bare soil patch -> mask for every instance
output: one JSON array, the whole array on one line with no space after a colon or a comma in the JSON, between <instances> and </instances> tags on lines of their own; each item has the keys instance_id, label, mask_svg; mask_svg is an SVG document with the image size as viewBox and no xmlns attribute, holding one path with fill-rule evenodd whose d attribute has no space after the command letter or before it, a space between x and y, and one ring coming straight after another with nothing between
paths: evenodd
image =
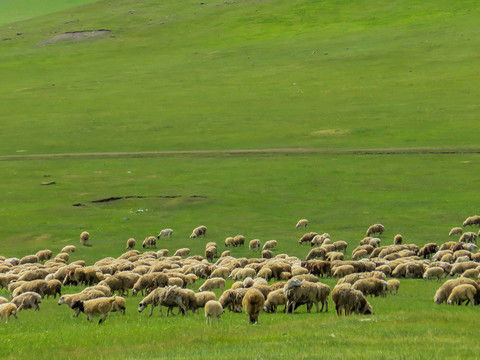
<instances>
[{"instance_id":1,"label":"bare soil patch","mask_svg":"<svg viewBox=\"0 0 480 360\"><path fill-rule=\"evenodd\" d=\"M67 32L57 35L56 35L51 38L38 42L37 45L42 45L59 41L64 40L70 40L77 41L92 37L103 35L111 32L111 30L105 29L100 29L96 30L86 30Z\"/></svg>"}]
</instances>

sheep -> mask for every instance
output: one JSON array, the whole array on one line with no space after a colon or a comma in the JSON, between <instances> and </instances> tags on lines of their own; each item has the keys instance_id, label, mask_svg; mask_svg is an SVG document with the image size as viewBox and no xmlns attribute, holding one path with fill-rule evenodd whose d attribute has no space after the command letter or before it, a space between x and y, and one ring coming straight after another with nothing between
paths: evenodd
<instances>
[{"instance_id":1,"label":"sheep","mask_svg":"<svg viewBox=\"0 0 480 360\"><path fill-rule=\"evenodd\" d=\"M261 245L261 243L259 239L254 239L249 242L249 250L259 250Z\"/></svg>"},{"instance_id":2,"label":"sheep","mask_svg":"<svg viewBox=\"0 0 480 360\"><path fill-rule=\"evenodd\" d=\"M400 281L399 281L396 279L391 279L387 281L387 288L389 293L391 294L393 293L398 294L398 292L400 285Z\"/></svg>"},{"instance_id":3,"label":"sheep","mask_svg":"<svg viewBox=\"0 0 480 360\"><path fill-rule=\"evenodd\" d=\"M154 236L147 236L142 243L142 247L145 248L156 248L156 242L157 238Z\"/></svg>"},{"instance_id":4,"label":"sheep","mask_svg":"<svg viewBox=\"0 0 480 360\"><path fill-rule=\"evenodd\" d=\"M85 313L87 317L87 321L91 323L93 322L93 316L99 316L103 315L103 317L99 320L99 324L103 323L106 319L109 313L113 308L116 300L116 296L111 297L105 297L89 300L78 300L74 302L71 308L74 310L77 309L81 312Z\"/></svg>"},{"instance_id":5,"label":"sheep","mask_svg":"<svg viewBox=\"0 0 480 360\"><path fill-rule=\"evenodd\" d=\"M472 285L468 284L462 284L454 287L450 295L447 300L447 304L451 305L455 303L461 305L464 300L467 300L466 304L467 306L469 302L472 306L475 305L474 297L477 292L477 288Z\"/></svg>"},{"instance_id":6,"label":"sheep","mask_svg":"<svg viewBox=\"0 0 480 360\"><path fill-rule=\"evenodd\" d=\"M336 261L343 261L344 259L344 254L340 252L335 252L331 251L333 252L328 252L326 255L326 260L331 262Z\"/></svg>"},{"instance_id":7,"label":"sheep","mask_svg":"<svg viewBox=\"0 0 480 360\"><path fill-rule=\"evenodd\" d=\"M205 226L201 225L193 229L192 233L190 236L190 238L196 238L202 235L203 235L204 238L206 235L207 229Z\"/></svg>"},{"instance_id":8,"label":"sheep","mask_svg":"<svg viewBox=\"0 0 480 360\"><path fill-rule=\"evenodd\" d=\"M224 251L223 251L220 257L227 257L231 255L231 252L228 250Z\"/></svg>"},{"instance_id":9,"label":"sheep","mask_svg":"<svg viewBox=\"0 0 480 360\"><path fill-rule=\"evenodd\" d=\"M309 312L314 303L318 314L319 310L318 303L320 301L322 304L321 312L325 306L328 313L328 303L327 298L330 293L330 289L327 285L319 283L312 283L308 281L301 281L297 278L290 279L283 289L287 299L287 312L293 313L296 307L303 304L307 304L307 312Z\"/></svg>"},{"instance_id":10,"label":"sheep","mask_svg":"<svg viewBox=\"0 0 480 360\"><path fill-rule=\"evenodd\" d=\"M300 227L306 228L308 224L308 220L306 219L300 219L297 223L295 227L296 227L296 229L302 228Z\"/></svg>"},{"instance_id":11,"label":"sheep","mask_svg":"<svg viewBox=\"0 0 480 360\"><path fill-rule=\"evenodd\" d=\"M453 276L462 274L465 270L472 269L476 268L478 265L478 263L473 261L467 261L469 262L465 262L455 263L452 267L452 268L450 272L450 276Z\"/></svg>"},{"instance_id":12,"label":"sheep","mask_svg":"<svg viewBox=\"0 0 480 360\"><path fill-rule=\"evenodd\" d=\"M172 234L173 234L173 230L169 228L165 228L167 229L162 229L157 236L157 239L160 239L160 237L167 237L171 238Z\"/></svg>"},{"instance_id":13,"label":"sheep","mask_svg":"<svg viewBox=\"0 0 480 360\"><path fill-rule=\"evenodd\" d=\"M333 271L333 277L339 277L337 278L343 277L354 272L355 270L353 266L351 265L343 265L341 266L335 267Z\"/></svg>"},{"instance_id":14,"label":"sheep","mask_svg":"<svg viewBox=\"0 0 480 360\"><path fill-rule=\"evenodd\" d=\"M230 272L229 268L225 267L219 267L212 271L210 278L219 277L226 279L229 277L230 273Z\"/></svg>"},{"instance_id":15,"label":"sheep","mask_svg":"<svg viewBox=\"0 0 480 360\"><path fill-rule=\"evenodd\" d=\"M214 289L219 289L223 290L223 287L224 289L226 283L224 278L223 278L217 277L219 278L211 278L206 280L203 285L202 284L198 290L199 292L206 291Z\"/></svg>"},{"instance_id":16,"label":"sheep","mask_svg":"<svg viewBox=\"0 0 480 360\"><path fill-rule=\"evenodd\" d=\"M142 312L150 303L151 305L151 311L149 316L152 316L155 306L159 306L160 313L162 314L161 305L169 307L177 306L181 309L182 313L186 313L187 310L183 302L183 297L179 287L175 286L168 286L163 288L158 288L153 291L148 295L139 303L138 312ZM168 310L167 315L168 317Z\"/></svg>"},{"instance_id":17,"label":"sheep","mask_svg":"<svg viewBox=\"0 0 480 360\"><path fill-rule=\"evenodd\" d=\"M337 241L333 243L334 246L336 251L343 251L343 253L346 253L346 248L347 250L348 243L344 241Z\"/></svg>"},{"instance_id":18,"label":"sheep","mask_svg":"<svg viewBox=\"0 0 480 360\"><path fill-rule=\"evenodd\" d=\"M380 246L381 240L378 238L372 238L369 242L368 244L374 247L375 248Z\"/></svg>"},{"instance_id":19,"label":"sheep","mask_svg":"<svg viewBox=\"0 0 480 360\"><path fill-rule=\"evenodd\" d=\"M327 277L331 276L332 272L332 266L330 262L324 261L304 261L306 262L301 262L301 266L307 269L311 274L322 277Z\"/></svg>"},{"instance_id":20,"label":"sheep","mask_svg":"<svg viewBox=\"0 0 480 360\"><path fill-rule=\"evenodd\" d=\"M28 255L26 256L25 256L19 260L19 265L30 264L38 263L39 261L38 256L34 255Z\"/></svg>"},{"instance_id":21,"label":"sheep","mask_svg":"<svg viewBox=\"0 0 480 360\"><path fill-rule=\"evenodd\" d=\"M44 261L49 260L52 256L52 251L50 250L41 250L37 252L36 255L38 257L39 261Z\"/></svg>"},{"instance_id":22,"label":"sheep","mask_svg":"<svg viewBox=\"0 0 480 360\"><path fill-rule=\"evenodd\" d=\"M463 227L467 226L471 226L478 225L480 226L480 216L476 215L468 217L467 218L463 223Z\"/></svg>"},{"instance_id":23,"label":"sheep","mask_svg":"<svg viewBox=\"0 0 480 360\"><path fill-rule=\"evenodd\" d=\"M456 286L464 284L469 284L475 286L477 286L477 284L474 280L462 277L459 277L459 278L446 281L436 292L433 299L436 304L439 305L446 301L450 295L452 291Z\"/></svg>"},{"instance_id":24,"label":"sheep","mask_svg":"<svg viewBox=\"0 0 480 360\"><path fill-rule=\"evenodd\" d=\"M34 270L26 271L21 274L18 278L17 281L30 281L34 280L43 279L48 275L48 271L43 269L36 269Z\"/></svg>"},{"instance_id":25,"label":"sheep","mask_svg":"<svg viewBox=\"0 0 480 360\"><path fill-rule=\"evenodd\" d=\"M219 324L220 322L220 318L224 311L222 305L219 301L213 300L209 300L205 305L205 314L207 326L210 322L213 324L215 318L217 318Z\"/></svg>"},{"instance_id":26,"label":"sheep","mask_svg":"<svg viewBox=\"0 0 480 360\"><path fill-rule=\"evenodd\" d=\"M438 245L434 243L429 243L425 245L419 250L418 255L419 257L423 256L425 258L430 257L434 254L439 250Z\"/></svg>"},{"instance_id":27,"label":"sheep","mask_svg":"<svg viewBox=\"0 0 480 360\"><path fill-rule=\"evenodd\" d=\"M127 241L126 246L127 244L126 249L127 250L133 250L134 246L135 248L136 242L134 238L129 238Z\"/></svg>"},{"instance_id":28,"label":"sheep","mask_svg":"<svg viewBox=\"0 0 480 360\"><path fill-rule=\"evenodd\" d=\"M244 246L245 238L243 235L236 235L234 238L233 242L234 244L233 246L235 247L240 246Z\"/></svg>"},{"instance_id":29,"label":"sheep","mask_svg":"<svg viewBox=\"0 0 480 360\"><path fill-rule=\"evenodd\" d=\"M368 254L367 250L363 249L356 251L352 253L352 259L354 260L358 260L368 258Z\"/></svg>"},{"instance_id":30,"label":"sheep","mask_svg":"<svg viewBox=\"0 0 480 360\"><path fill-rule=\"evenodd\" d=\"M81 231L80 238L80 243L84 246L88 245L87 244L88 239L89 241L90 235L87 231L83 231L82 233Z\"/></svg>"},{"instance_id":31,"label":"sheep","mask_svg":"<svg viewBox=\"0 0 480 360\"><path fill-rule=\"evenodd\" d=\"M15 320L18 320L17 315L17 306L14 304L10 302L10 303L1 304L0 307L0 318L3 319L5 318L6 319L6 323L8 323L10 316L14 315Z\"/></svg>"},{"instance_id":32,"label":"sheep","mask_svg":"<svg viewBox=\"0 0 480 360\"><path fill-rule=\"evenodd\" d=\"M478 279L480 275L480 272L477 267L476 269L468 269L463 272L461 276L462 277L469 278L473 278L471 279L477 280Z\"/></svg>"},{"instance_id":33,"label":"sheep","mask_svg":"<svg viewBox=\"0 0 480 360\"><path fill-rule=\"evenodd\" d=\"M57 294L60 296L61 296L61 291L62 283L58 280L55 279L47 281L47 286L45 292L46 297L53 296L55 299Z\"/></svg>"},{"instance_id":34,"label":"sheep","mask_svg":"<svg viewBox=\"0 0 480 360\"><path fill-rule=\"evenodd\" d=\"M190 249L188 248L180 248L182 249L178 249L174 254L174 256L188 256L190 253Z\"/></svg>"},{"instance_id":35,"label":"sheep","mask_svg":"<svg viewBox=\"0 0 480 360\"><path fill-rule=\"evenodd\" d=\"M217 248L214 246L209 246L205 251L205 257L209 262L213 262L214 257L217 257Z\"/></svg>"},{"instance_id":36,"label":"sheep","mask_svg":"<svg viewBox=\"0 0 480 360\"><path fill-rule=\"evenodd\" d=\"M464 243L476 243L477 234L473 232L466 232L462 234L459 240L459 242Z\"/></svg>"},{"instance_id":37,"label":"sheep","mask_svg":"<svg viewBox=\"0 0 480 360\"><path fill-rule=\"evenodd\" d=\"M280 305L285 305L284 311L285 313L287 308L286 306L287 302L287 298L283 289L279 289L269 293L265 302L264 307L264 311L267 312L277 312L277 307Z\"/></svg>"},{"instance_id":38,"label":"sheep","mask_svg":"<svg viewBox=\"0 0 480 360\"><path fill-rule=\"evenodd\" d=\"M321 235L315 235L310 241L310 245L313 246L320 246L324 243L329 243L330 239L330 235L328 233L324 233Z\"/></svg>"},{"instance_id":39,"label":"sheep","mask_svg":"<svg viewBox=\"0 0 480 360\"><path fill-rule=\"evenodd\" d=\"M266 267L261 267L263 268L258 271L257 276L259 278L263 278L267 281L271 281L270 280L273 276L272 270L270 268Z\"/></svg>"},{"instance_id":40,"label":"sheep","mask_svg":"<svg viewBox=\"0 0 480 360\"><path fill-rule=\"evenodd\" d=\"M400 234L398 234L394 236L394 245L401 245L403 241L403 236Z\"/></svg>"},{"instance_id":41,"label":"sheep","mask_svg":"<svg viewBox=\"0 0 480 360\"><path fill-rule=\"evenodd\" d=\"M61 253L72 253L76 251L76 247L73 245L68 245L64 247L63 247L61 251Z\"/></svg>"},{"instance_id":42,"label":"sheep","mask_svg":"<svg viewBox=\"0 0 480 360\"><path fill-rule=\"evenodd\" d=\"M371 306L365 298L362 292L358 290L353 289L352 285L345 283L346 284L336 285L332 292L332 299L335 305L336 311L338 316L341 316L344 310L345 316L350 315L353 311L355 314L370 315L374 315L373 310Z\"/></svg>"},{"instance_id":43,"label":"sheep","mask_svg":"<svg viewBox=\"0 0 480 360\"><path fill-rule=\"evenodd\" d=\"M318 233L314 232L308 232L310 233L305 233L298 241L298 242L300 245L304 243L305 242L311 242L311 241L316 235L320 235Z\"/></svg>"},{"instance_id":44,"label":"sheep","mask_svg":"<svg viewBox=\"0 0 480 360\"><path fill-rule=\"evenodd\" d=\"M78 300L87 300L94 299L102 297L105 297L105 293L99 290L94 289L90 288L85 289L79 293L62 295L57 303L59 306L63 304L65 304L69 307L71 308L74 302ZM79 310L77 313L76 311L76 316L78 316Z\"/></svg>"},{"instance_id":45,"label":"sheep","mask_svg":"<svg viewBox=\"0 0 480 360\"><path fill-rule=\"evenodd\" d=\"M277 241L275 240L270 240L266 242L265 243L262 249L263 250L273 249L276 248L277 244Z\"/></svg>"},{"instance_id":46,"label":"sheep","mask_svg":"<svg viewBox=\"0 0 480 360\"><path fill-rule=\"evenodd\" d=\"M20 311L24 309L35 309L36 311L40 310L39 304L41 303L41 299L40 295L34 292L26 292L13 298L12 301L17 307L17 311Z\"/></svg>"},{"instance_id":47,"label":"sheep","mask_svg":"<svg viewBox=\"0 0 480 360\"><path fill-rule=\"evenodd\" d=\"M163 273L148 273L140 276L133 286L132 290L132 294L135 295L140 291L143 293L144 289L147 294L157 287L163 287L167 284L169 279L167 275Z\"/></svg>"},{"instance_id":48,"label":"sheep","mask_svg":"<svg viewBox=\"0 0 480 360\"><path fill-rule=\"evenodd\" d=\"M25 292L30 292L30 291L38 293L42 298L44 297L47 287L47 281L43 280L34 280L32 281L24 282L17 288L12 292L12 297L15 297Z\"/></svg>"},{"instance_id":49,"label":"sheep","mask_svg":"<svg viewBox=\"0 0 480 360\"><path fill-rule=\"evenodd\" d=\"M262 311L264 307L265 299L261 292L255 288L250 288L246 293L242 301L242 306L246 313L249 318L249 323L252 324L258 323L258 314Z\"/></svg>"},{"instance_id":50,"label":"sheep","mask_svg":"<svg viewBox=\"0 0 480 360\"><path fill-rule=\"evenodd\" d=\"M463 230L461 227L454 227L450 230L449 234L449 238L450 237L454 235L457 235L462 234Z\"/></svg>"},{"instance_id":51,"label":"sheep","mask_svg":"<svg viewBox=\"0 0 480 360\"><path fill-rule=\"evenodd\" d=\"M216 300L216 296L214 292L209 291L205 291L200 293L195 293L196 307L197 309L205 307L206 303L211 300Z\"/></svg>"},{"instance_id":52,"label":"sheep","mask_svg":"<svg viewBox=\"0 0 480 360\"><path fill-rule=\"evenodd\" d=\"M4 297L1 297L0 295L0 304L3 304L9 302L9 300Z\"/></svg>"},{"instance_id":53,"label":"sheep","mask_svg":"<svg viewBox=\"0 0 480 360\"><path fill-rule=\"evenodd\" d=\"M385 230L384 226L381 224L373 224L368 228L366 232L366 236L368 236L373 235L377 233L381 236Z\"/></svg>"},{"instance_id":54,"label":"sheep","mask_svg":"<svg viewBox=\"0 0 480 360\"><path fill-rule=\"evenodd\" d=\"M446 276L443 268L434 266L435 267L430 267L424 272L423 277L424 280L434 279L435 278L439 281Z\"/></svg>"},{"instance_id":55,"label":"sheep","mask_svg":"<svg viewBox=\"0 0 480 360\"><path fill-rule=\"evenodd\" d=\"M365 296L370 295L385 297L388 285L386 281L376 278L368 278L364 279L360 279L355 282L351 287L356 290L360 290Z\"/></svg>"},{"instance_id":56,"label":"sheep","mask_svg":"<svg viewBox=\"0 0 480 360\"><path fill-rule=\"evenodd\" d=\"M326 252L324 248L320 247L317 247L310 250L306 257L306 261L315 259L316 258L325 259Z\"/></svg>"}]
</instances>

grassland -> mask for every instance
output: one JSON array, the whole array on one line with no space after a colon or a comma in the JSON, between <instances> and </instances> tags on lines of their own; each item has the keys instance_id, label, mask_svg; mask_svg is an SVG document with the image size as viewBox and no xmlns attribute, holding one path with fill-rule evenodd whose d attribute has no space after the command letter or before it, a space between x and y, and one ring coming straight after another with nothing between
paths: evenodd
<instances>
[{"instance_id":1,"label":"grassland","mask_svg":"<svg viewBox=\"0 0 480 360\"><path fill-rule=\"evenodd\" d=\"M1 255L19 257L47 247L57 252L66 244L79 245L78 234L86 228L92 235L92 247L80 247L71 260L85 259L90 264L103 257L121 255L129 236L140 240L168 226L175 230L173 240L162 240L158 246L173 250L186 246L201 255L206 240L223 244L224 237L241 233L250 238L279 240L278 252L304 257L310 249L296 244L301 233L293 227L298 218L308 217L312 231L329 232L335 240L347 240L351 251L371 223L381 222L386 225L385 244L400 232L408 243L445 242L449 229L478 211L479 150L476 120L478 109L479 3L472 1L455 2L447 1L336 1L147 1L49 2L51 7L40 9L34 1L24 0L9 6L0 5L0 171ZM72 318L70 310L50 299L43 300L41 312L20 312L19 321L0 325L0 358L11 359L34 358L224 358L255 359L282 358L390 359L475 358L480 350L475 337L477 308L436 306L431 299L439 283L403 280L399 296L371 299L376 316L339 319L334 313L262 314L258 326L248 326L245 314L225 313L221 324L207 329L202 314L169 318L136 313L139 298L127 298L127 315L112 314L102 327ZM86 39L41 43L60 33L108 28L112 32ZM317 151L238 153L228 149L312 148ZM192 228L203 223L209 228L207 239L188 240ZM155 154L151 151L219 150L211 153ZM253 256L247 249L234 248L233 256ZM91 202L102 198L138 196L102 203ZM55 181L54 185L42 186L43 181ZM324 281L332 287L336 280L328 279Z\"/></svg>"}]
</instances>

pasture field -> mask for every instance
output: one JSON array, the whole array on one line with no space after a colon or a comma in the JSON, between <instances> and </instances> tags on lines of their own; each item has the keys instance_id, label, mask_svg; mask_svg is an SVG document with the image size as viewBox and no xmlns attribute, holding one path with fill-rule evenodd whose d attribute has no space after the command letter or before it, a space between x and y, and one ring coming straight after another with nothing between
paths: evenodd
<instances>
[{"instance_id":1,"label":"pasture field","mask_svg":"<svg viewBox=\"0 0 480 360\"><path fill-rule=\"evenodd\" d=\"M347 259L371 223L384 223L383 244L389 244L397 233L403 234L405 243L449 242L448 231L469 216L478 213L478 175L480 171L480 149L477 135L480 3L473 1L335 1L286 0L204 1L50 1L47 8L32 0L0 5L0 194L0 255L20 257L47 248L55 253L68 243L78 246L70 261L82 259L91 264L104 257L121 255L130 236L140 241L166 227L174 228L173 239L160 240L157 247L171 250L189 246L193 254L203 254L206 241L216 241L222 251L224 238L242 233L248 239L277 240L279 244L274 254L284 253L304 259L310 248L296 243L304 231L293 228L298 218L309 218L309 231L328 232L334 240L348 241ZM322 358L347 359L477 359L480 348L476 340L478 307L434 305L433 296L440 283L402 278L399 295L370 299L375 316L338 318L330 301L330 312L307 314L304 306L294 314L261 314L259 324L251 327L245 314L224 313L221 323L207 328L203 314L169 317L136 312L141 296L127 298L127 315L111 314L104 325L89 324L83 315L73 319L70 310L53 299L43 299L40 312L21 311L18 322L0 323L0 359L75 359L184 359L213 357L221 359ZM97 36L48 41L64 32L111 30ZM188 239L192 229L202 224L209 228L206 239ZM80 247L79 234L83 229L91 233L91 247ZM260 256L244 248L232 248L233 257ZM231 149L282 149L286 151L235 152ZM63 291L70 294L81 289L67 286ZM324 279L332 289L337 279ZM174 150L192 153L156 153ZM0 296L10 296L4 288Z\"/></svg>"}]
</instances>

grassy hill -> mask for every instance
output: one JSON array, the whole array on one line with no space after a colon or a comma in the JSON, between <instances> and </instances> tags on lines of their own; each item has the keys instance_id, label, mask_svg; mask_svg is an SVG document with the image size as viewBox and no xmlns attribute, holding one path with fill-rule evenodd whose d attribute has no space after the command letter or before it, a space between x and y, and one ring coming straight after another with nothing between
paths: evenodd
<instances>
[{"instance_id":1,"label":"grassy hill","mask_svg":"<svg viewBox=\"0 0 480 360\"><path fill-rule=\"evenodd\" d=\"M172 240L160 240L158 248L190 248L194 254L203 254L206 241L217 241L222 252L225 237L240 234L249 239L279 240L275 254L286 253L303 259L311 248L296 243L304 231L293 228L298 218L309 218L309 230L330 233L333 240L348 241L347 259L369 225L380 221L387 227L381 243L390 244L395 234L402 233L406 243L446 242L451 227L460 225L467 216L478 213L477 175L480 171L480 159L477 133L479 32L480 6L477 2L425 1L421 2L280 0L276 1L145 1L51 2L48 8L23 0L0 15L0 194L0 221L2 228L0 255L20 257L48 247L55 253L68 243L78 246L70 261L84 259L89 265L104 257L121 255L130 236L138 242L166 227L175 229ZM82 318L75 319L52 299L44 299L41 312L20 313L18 322L0 327L0 337L10 340L0 346L1 358L28 357L33 343L38 358L200 358L208 356L251 359L251 337L259 341L258 358L285 357L373 358L455 358L475 355L474 318L477 308L435 306L431 300L439 284L417 280L403 280L400 295L370 299L376 317L340 319L332 312L321 314L262 314L259 327L248 326L245 314L226 313L219 328L205 329L203 314L169 318L136 313L139 297L128 297L126 317L113 313L104 326L91 326ZM202 223L209 228L206 239L188 239L192 229ZM84 229L90 231L92 247L79 247L79 233ZM289 149L308 149L303 151L234 152L230 149ZM244 248L233 248L233 256L259 256ZM337 279L325 280L332 287ZM177 150L185 153L156 153ZM46 331L37 332L40 322ZM117 200L97 202L114 196ZM0 295L10 296L4 288Z\"/></svg>"}]
</instances>

